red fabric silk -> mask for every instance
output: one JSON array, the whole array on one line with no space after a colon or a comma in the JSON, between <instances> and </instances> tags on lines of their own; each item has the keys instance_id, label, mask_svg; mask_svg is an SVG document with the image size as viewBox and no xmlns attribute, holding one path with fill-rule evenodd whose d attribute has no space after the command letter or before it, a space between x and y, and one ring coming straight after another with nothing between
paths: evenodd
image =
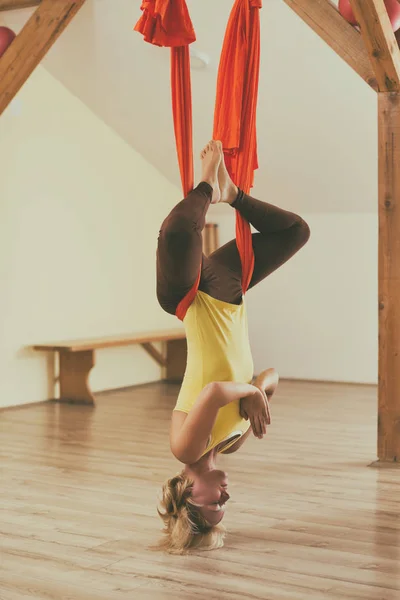
<instances>
[{"instance_id":1,"label":"red fabric silk","mask_svg":"<svg viewBox=\"0 0 400 600\"><path fill-rule=\"evenodd\" d=\"M260 61L260 18L259 11L262 6L262 0L236 0L229 19L220 61L218 78L213 137L222 141L228 170L233 181L248 194L254 182L254 172L258 167L256 122ZM236 216L236 240L242 264L242 288L245 293L249 286L254 268L254 254L252 244L250 224L237 211Z\"/></svg>"},{"instance_id":2,"label":"red fabric silk","mask_svg":"<svg viewBox=\"0 0 400 600\"><path fill-rule=\"evenodd\" d=\"M174 127L179 166L184 196L187 196L193 188L194 184L193 145L192 122L192 103L191 80L189 46L183 46L181 47L171 48L171 80Z\"/></svg>"},{"instance_id":3,"label":"red fabric silk","mask_svg":"<svg viewBox=\"0 0 400 600\"><path fill-rule=\"evenodd\" d=\"M145 41L157 46L172 47L186 46L196 40L194 29L189 14L185 0L143 0L141 7L143 14L135 26L134 30L143 34Z\"/></svg>"},{"instance_id":4,"label":"red fabric silk","mask_svg":"<svg viewBox=\"0 0 400 600\"><path fill-rule=\"evenodd\" d=\"M191 82L189 46L181 46L183 47L171 48L171 68L172 100L176 145L180 170L182 185L184 196L187 196L194 186L193 147L192 124L192 105ZM183 321L187 311L196 296L200 282L201 273L200 269L195 283L191 289L178 305L176 312L176 316Z\"/></svg>"},{"instance_id":5,"label":"red fabric silk","mask_svg":"<svg viewBox=\"0 0 400 600\"><path fill-rule=\"evenodd\" d=\"M134 29L143 34L145 41L160 46L171 47L171 84L174 125L177 153L183 192L186 197L193 188L194 182L193 149L192 102L189 46L196 38L185 0L144 0L141 7L143 14ZM198 290L201 274L199 269L197 280L189 292L177 307L176 316L182 321Z\"/></svg>"},{"instance_id":6,"label":"red fabric silk","mask_svg":"<svg viewBox=\"0 0 400 600\"><path fill-rule=\"evenodd\" d=\"M260 55L260 29L259 10L262 6L262 0L236 0L229 21L220 63L214 124L214 139L222 140L228 170L235 183L248 194L253 184L254 172L257 167L256 116ZM143 14L134 29L143 34L146 41L155 45L171 47L171 85L175 135L182 185L185 196L193 189L193 177L192 101L189 46L196 38L185 0L143 0L141 8ZM249 222L236 212L236 239L242 263L242 286L244 293L248 288L254 268L254 256ZM182 320L195 297L200 281L200 270L197 280L190 291L177 307L176 316Z\"/></svg>"}]
</instances>

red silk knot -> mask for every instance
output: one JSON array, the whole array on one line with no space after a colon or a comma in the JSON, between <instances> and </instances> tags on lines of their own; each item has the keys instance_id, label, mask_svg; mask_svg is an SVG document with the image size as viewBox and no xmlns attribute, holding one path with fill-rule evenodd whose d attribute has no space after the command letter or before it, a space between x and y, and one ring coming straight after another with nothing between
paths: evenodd
<instances>
[{"instance_id":1,"label":"red silk knot","mask_svg":"<svg viewBox=\"0 0 400 600\"><path fill-rule=\"evenodd\" d=\"M139 32L143 35L146 42L159 46L170 47L186 46L194 42L196 38L193 26L185 0L143 0L141 7L143 13L136 25L134 30Z\"/></svg>"}]
</instances>

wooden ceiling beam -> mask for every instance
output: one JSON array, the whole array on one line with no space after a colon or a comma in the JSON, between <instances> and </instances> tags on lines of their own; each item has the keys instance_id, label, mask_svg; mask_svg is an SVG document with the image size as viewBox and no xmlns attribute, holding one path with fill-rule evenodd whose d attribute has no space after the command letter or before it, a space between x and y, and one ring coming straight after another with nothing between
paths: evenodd
<instances>
[{"instance_id":1,"label":"wooden ceiling beam","mask_svg":"<svg viewBox=\"0 0 400 600\"><path fill-rule=\"evenodd\" d=\"M306 23L344 60L374 89L378 91L378 85L373 68L372 68L366 48L360 33L341 16L336 7L330 0L284 0L285 3L296 12L299 17Z\"/></svg>"},{"instance_id":2,"label":"wooden ceiling beam","mask_svg":"<svg viewBox=\"0 0 400 600\"><path fill-rule=\"evenodd\" d=\"M385 92L400 91L400 50L383 0L350 0L353 11L360 26L362 37L378 82L379 90Z\"/></svg>"},{"instance_id":3,"label":"wooden ceiling beam","mask_svg":"<svg viewBox=\"0 0 400 600\"><path fill-rule=\"evenodd\" d=\"M38 6L42 0L0 0L0 11L14 10L17 9Z\"/></svg>"},{"instance_id":4,"label":"wooden ceiling beam","mask_svg":"<svg viewBox=\"0 0 400 600\"><path fill-rule=\"evenodd\" d=\"M0 59L0 116L5 109L52 46L84 3L86 0L43 0L21 31Z\"/></svg>"}]
</instances>

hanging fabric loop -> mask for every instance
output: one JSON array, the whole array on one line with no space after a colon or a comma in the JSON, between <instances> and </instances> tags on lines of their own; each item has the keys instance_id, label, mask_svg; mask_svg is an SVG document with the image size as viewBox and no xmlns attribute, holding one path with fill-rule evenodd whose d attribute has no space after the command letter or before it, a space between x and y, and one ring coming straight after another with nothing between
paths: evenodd
<instances>
[{"instance_id":1,"label":"hanging fabric loop","mask_svg":"<svg viewBox=\"0 0 400 600\"><path fill-rule=\"evenodd\" d=\"M228 172L238 187L248 194L253 184L254 171L258 168L256 122L260 59L260 22L259 11L262 6L262 0L236 0L229 19L219 67L213 138L222 141ZM141 7L143 13L134 29L143 34L145 40L153 45L171 47L171 83L174 126L178 159L183 191L185 196L192 190L194 185L191 76L189 46L196 38L185 0L144 0ZM243 294L248 290L254 268L254 257L250 225L236 210L236 240L242 264L242 284ZM178 306L176 314L182 321L196 295L200 281L201 265L198 277L191 290Z\"/></svg>"},{"instance_id":2,"label":"hanging fabric loop","mask_svg":"<svg viewBox=\"0 0 400 600\"><path fill-rule=\"evenodd\" d=\"M260 64L260 10L262 6L262 0L236 0L230 16L225 36L219 68L215 109L213 137L222 141L228 171L235 184L248 194L254 183L254 173L258 166L256 122ZM237 211L236 216L236 240L242 264L242 287L244 294L249 286L254 268L254 255L250 225Z\"/></svg>"}]
</instances>

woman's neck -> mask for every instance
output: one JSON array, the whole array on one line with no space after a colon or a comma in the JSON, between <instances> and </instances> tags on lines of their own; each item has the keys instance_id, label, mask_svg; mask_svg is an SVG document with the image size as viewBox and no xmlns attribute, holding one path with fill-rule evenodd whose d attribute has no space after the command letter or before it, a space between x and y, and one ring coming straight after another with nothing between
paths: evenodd
<instances>
[{"instance_id":1,"label":"woman's neck","mask_svg":"<svg viewBox=\"0 0 400 600\"><path fill-rule=\"evenodd\" d=\"M194 463L189 465L185 465L184 471L188 476L193 475L199 475L206 472L214 470L216 467L216 460L217 452L213 449L212 449Z\"/></svg>"}]
</instances>

